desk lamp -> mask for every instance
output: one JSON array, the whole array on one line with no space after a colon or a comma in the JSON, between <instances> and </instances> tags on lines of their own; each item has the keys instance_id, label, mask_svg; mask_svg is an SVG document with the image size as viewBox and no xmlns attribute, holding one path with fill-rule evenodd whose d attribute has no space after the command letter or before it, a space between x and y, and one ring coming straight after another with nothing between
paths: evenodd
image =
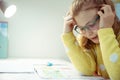
<instances>
[{"instance_id":1,"label":"desk lamp","mask_svg":"<svg viewBox=\"0 0 120 80\"><path fill-rule=\"evenodd\" d=\"M8 2L4 0L0 0L0 7L1 11L7 19L8 18L9 18L15 14L16 10L16 6L14 5L9 4Z\"/></svg>"}]
</instances>

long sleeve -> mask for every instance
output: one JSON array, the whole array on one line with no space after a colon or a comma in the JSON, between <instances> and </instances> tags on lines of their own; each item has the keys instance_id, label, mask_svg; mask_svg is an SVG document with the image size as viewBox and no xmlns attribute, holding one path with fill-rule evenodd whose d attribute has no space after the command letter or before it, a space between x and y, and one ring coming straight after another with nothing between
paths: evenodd
<instances>
[{"instance_id":1,"label":"long sleeve","mask_svg":"<svg viewBox=\"0 0 120 80\"><path fill-rule=\"evenodd\" d=\"M98 32L99 39L100 43L101 53L102 51L102 56L105 67L106 68L108 73L111 80L120 80L120 75L119 77L120 73L120 50L119 43L120 45L119 40L117 40L112 28L103 28L105 29L100 29Z\"/></svg>"},{"instance_id":2,"label":"long sleeve","mask_svg":"<svg viewBox=\"0 0 120 80\"><path fill-rule=\"evenodd\" d=\"M70 33L64 33L62 36L62 40L65 46L66 52L68 55L68 56L73 64L80 72L81 73L84 75L93 75L94 71L95 73L96 68L96 64L94 59L91 53L85 52L82 50L81 49L77 43L75 38L72 32L68 32Z\"/></svg>"}]
</instances>

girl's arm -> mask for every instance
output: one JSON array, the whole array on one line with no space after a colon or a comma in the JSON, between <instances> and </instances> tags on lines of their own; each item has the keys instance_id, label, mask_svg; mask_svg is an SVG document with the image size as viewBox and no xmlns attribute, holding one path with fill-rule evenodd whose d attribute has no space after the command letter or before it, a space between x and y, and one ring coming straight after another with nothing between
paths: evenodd
<instances>
[{"instance_id":1,"label":"girl's arm","mask_svg":"<svg viewBox=\"0 0 120 80\"><path fill-rule=\"evenodd\" d=\"M116 39L116 37L114 33L112 28L103 28L105 29L100 29L98 32L99 39L100 43L100 47L102 52L102 56L103 58L104 64L106 68L110 78L113 80L120 80L120 75L119 77L120 71L120 37L119 39L119 43Z\"/></svg>"},{"instance_id":2,"label":"girl's arm","mask_svg":"<svg viewBox=\"0 0 120 80\"><path fill-rule=\"evenodd\" d=\"M75 67L80 71L82 75L93 75L96 69L95 65L96 67L96 63L95 63L93 55L90 53L85 52L82 50L81 49L77 43L77 42L72 32L68 32L70 33L65 33L62 35L62 39L65 46L66 52L68 55L68 56Z\"/></svg>"}]
</instances>

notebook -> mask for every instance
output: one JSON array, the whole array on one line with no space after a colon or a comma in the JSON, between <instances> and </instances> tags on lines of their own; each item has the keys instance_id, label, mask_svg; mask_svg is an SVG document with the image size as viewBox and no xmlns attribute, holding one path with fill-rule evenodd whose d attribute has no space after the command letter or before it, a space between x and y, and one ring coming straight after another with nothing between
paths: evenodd
<instances>
[{"instance_id":1,"label":"notebook","mask_svg":"<svg viewBox=\"0 0 120 80\"><path fill-rule=\"evenodd\" d=\"M36 72L36 74L41 78L39 79L53 80L104 80L104 78L100 77L95 77L85 76L81 76L81 74L72 67L68 65L54 65L50 66L46 65L40 65L42 64L38 65L40 64L36 65L35 64L34 68Z\"/></svg>"}]
</instances>

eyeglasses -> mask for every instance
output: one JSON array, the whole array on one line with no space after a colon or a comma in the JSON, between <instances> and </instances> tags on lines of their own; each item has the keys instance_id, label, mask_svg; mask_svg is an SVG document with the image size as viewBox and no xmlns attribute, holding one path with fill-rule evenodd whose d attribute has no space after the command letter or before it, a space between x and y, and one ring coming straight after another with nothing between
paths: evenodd
<instances>
[{"instance_id":1,"label":"eyeglasses","mask_svg":"<svg viewBox=\"0 0 120 80\"><path fill-rule=\"evenodd\" d=\"M74 26L74 30L78 33L81 34L85 34L86 32L86 30L95 30L96 28L96 24L100 17L97 15L95 19L96 20L92 20L94 21L88 23L86 26L82 27L80 27L77 25Z\"/></svg>"}]
</instances>

